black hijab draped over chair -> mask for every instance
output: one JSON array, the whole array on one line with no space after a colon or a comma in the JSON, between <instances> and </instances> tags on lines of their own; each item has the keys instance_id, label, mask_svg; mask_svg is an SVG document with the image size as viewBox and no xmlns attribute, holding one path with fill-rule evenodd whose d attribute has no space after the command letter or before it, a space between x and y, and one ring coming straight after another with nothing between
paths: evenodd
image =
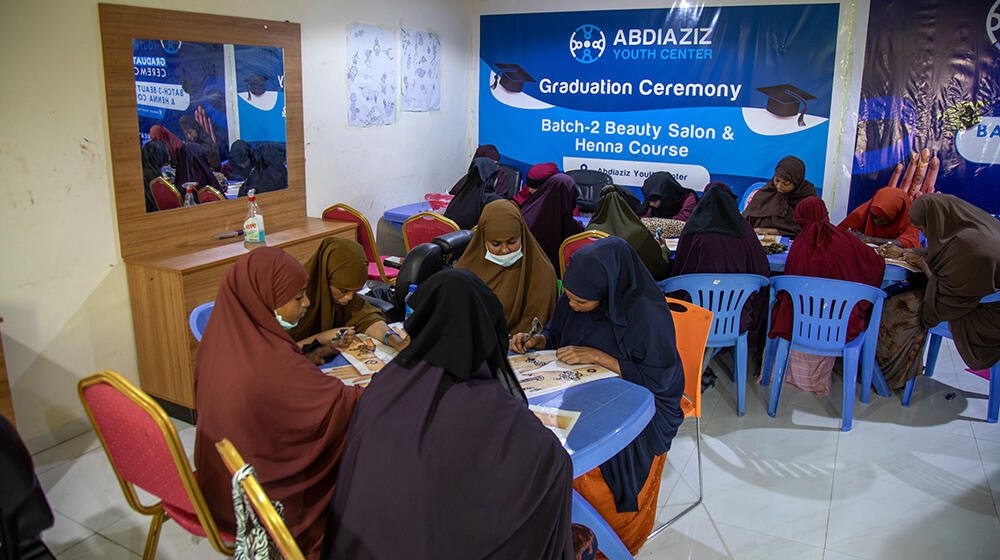
<instances>
[{"instance_id":1,"label":"black hijab draped over chair","mask_svg":"<svg viewBox=\"0 0 1000 560\"><path fill-rule=\"evenodd\" d=\"M151 140L143 146L141 151L143 182L146 212L154 212L158 210L158 207L150 189L150 183L162 174L162 168L171 163L169 151L165 143L155 140Z\"/></svg>"},{"instance_id":2,"label":"black hijab draped over chair","mask_svg":"<svg viewBox=\"0 0 1000 560\"><path fill-rule=\"evenodd\" d=\"M499 168L496 162L486 157L478 157L472 160L468 173L451 189L450 194L455 195L445 211L444 216L453 220L463 229L470 229L477 224L482 211L487 203L502 198L494 192L494 185Z\"/></svg>"},{"instance_id":3,"label":"black hijab draped over chair","mask_svg":"<svg viewBox=\"0 0 1000 560\"><path fill-rule=\"evenodd\" d=\"M502 305L481 280L466 270L447 270L434 275L414 292L409 301L415 312L404 323L412 343L373 378L358 404L351 423L333 503L325 558L492 558L573 559L573 547L570 536L572 464L558 440L530 412L506 358L507 332Z\"/></svg>"}]
</instances>

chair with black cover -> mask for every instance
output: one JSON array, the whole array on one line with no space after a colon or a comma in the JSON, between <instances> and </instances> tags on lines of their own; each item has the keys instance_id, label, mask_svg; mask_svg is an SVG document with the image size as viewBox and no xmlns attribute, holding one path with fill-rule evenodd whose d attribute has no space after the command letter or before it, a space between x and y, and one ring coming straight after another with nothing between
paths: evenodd
<instances>
[{"instance_id":1,"label":"chair with black cover","mask_svg":"<svg viewBox=\"0 0 1000 560\"><path fill-rule=\"evenodd\" d=\"M522 183L522 178L521 171L517 168L509 165L501 164L500 169L505 172L504 183L495 185L495 190L497 194L507 199L511 199L517 194L521 187Z\"/></svg>"},{"instance_id":2,"label":"chair with black cover","mask_svg":"<svg viewBox=\"0 0 1000 560\"><path fill-rule=\"evenodd\" d=\"M30 453L14 427L6 417L0 415L0 560L30 559L50 559L54 558L41 539L40 532L53 526L54 518L36 475Z\"/></svg>"},{"instance_id":3,"label":"chair with black cover","mask_svg":"<svg viewBox=\"0 0 1000 560\"><path fill-rule=\"evenodd\" d=\"M405 308L405 301L410 285L419 285L432 275L445 267L444 260L444 251L440 245L433 243L422 243L412 248L407 254L399 271L393 294L393 302L397 311L401 313Z\"/></svg>"},{"instance_id":4,"label":"chair with black cover","mask_svg":"<svg viewBox=\"0 0 1000 560\"><path fill-rule=\"evenodd\" d=\"M442 262L446 265L450 265L457 261L462 255L466 249L474 234L472 230L461 230L454 232L450 232L436 237L430 242L442 248Z\"/></svg>"},{"instance_id":5,"label":"chair with black cover","mask_svg":"<svg viewBox=\"0 0 1000 560\"><path fill-rule=\"evenodd\" d=\"M602 188L613 183L612 178L606 173L599 171L587 169L578 169L565 172L566 174L573 178L580 190L580 195L577 202L577 206L582 214L589 214L596 211L600 198L600 193Z\"/></svg>"}]
</instances>

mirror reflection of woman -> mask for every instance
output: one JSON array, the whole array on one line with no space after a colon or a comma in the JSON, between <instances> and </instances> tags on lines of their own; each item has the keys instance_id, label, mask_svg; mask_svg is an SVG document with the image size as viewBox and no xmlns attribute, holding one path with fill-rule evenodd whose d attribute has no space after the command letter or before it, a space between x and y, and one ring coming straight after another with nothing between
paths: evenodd
<instances>
[{"instance_id":1,"label":"mirror reflection of woman","mask_svg":"<svg viewBox=\"0 0 1000 560\"><path fill-rule=\"evenodd\" d=\"M553 267L526 225L520 212L514 203L508 200L497 200L486 205L479 219L476 232L456 266L473 272L495 293L502 303L509 332L525 332L531 329L532 319L537 317L543 324L549 320L555 307L556 295L556 277Z\"/></svg>"},{"instance_id":2,"label":"mirror reflection of woman","mask_svg":"<svg viewBox=\"0 0 1000 560\"><path fill-rule=\"evenodd\" d=\"M388 327L383 313L356 293L365 285L368 278L368 262L363 247L354 240L330 237L323 240L313 257L305 264L310 277L305 290L312 303L302 318L289 331L290 335L304 345L318 339L324 351L333 339L338 338L340 347L349 344L355 333L363 333L398 350L404 349L408 341L404 334ZM332 355L321 351L312 356L315 363L325 363ZM341 336L340 329L347 329Z\"/></svg>"}]
</instances>

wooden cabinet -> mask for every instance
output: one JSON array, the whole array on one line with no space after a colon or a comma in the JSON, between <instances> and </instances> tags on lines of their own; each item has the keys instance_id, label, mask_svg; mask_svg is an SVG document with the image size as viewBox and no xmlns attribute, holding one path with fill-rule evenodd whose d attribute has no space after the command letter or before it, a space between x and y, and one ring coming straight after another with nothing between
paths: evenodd
<instances>
[{"instance_id":1,"label":"wooden cabinet","mask_svg":"<svg viewBox=\"0 0 1000 560\"><path fill-rule=\"evenodd\" d=\"M146 254L125 258L126 263L141 387L161 404L169 414L189 422L193 421L194 397L193 362L198 344L188 328L188 316L197 305L214 300L220 279L225 271L240 257L256 247L239 241L201 250L178 254L176 248L165 254ZM315 218L303 218L296 224L266 235L266 245L283 249L304 263L315 251L323 238L333 236L356 239L356 225L352 223L320 220ZM239 341L233 341L233 352L239 352Z\"/></svg>"}]
</instances>

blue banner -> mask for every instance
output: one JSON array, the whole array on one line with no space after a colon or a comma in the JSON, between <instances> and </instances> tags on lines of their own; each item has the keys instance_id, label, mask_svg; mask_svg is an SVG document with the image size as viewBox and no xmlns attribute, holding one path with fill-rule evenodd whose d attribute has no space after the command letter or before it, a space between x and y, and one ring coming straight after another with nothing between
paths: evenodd
<instances>
[{"instance_id":1,"label":"blue banner","mask_svg":"<svg viewBox=\"0 0 1000 560\"><path fill-rule=\"evenodd\" d=\"M803 5L714 7L491 15L481 16L479 127L479 144L496 144L505 162L525 169L534 163L554 161L564 170L586 168L603 170L613 176L618 185L637 187L654 171L669 170L687 187L701 191L710 180L728 181L738 194L751 183L770 178L778 160L791 153L805 161L807 180L822 186L826 159L839 11L839 4Z\"/></svg>"},{"instance_id":2,"label":"blue banner","mask_svg":"<svg viewBox=\"0 0 1000 560\"><path fill-rule=\"evenodd\" d=\"M992 213L1000 212L1000 121L997 93L1000 89L1000 2L947 2L940 0L871 0L857 136L849 203L850 210L869 200L875 191L887 184L897 163L904 162L911 152L927 148L940 158L940 168L935 190L955 195Z\"/></svg>"}]
</instances>

